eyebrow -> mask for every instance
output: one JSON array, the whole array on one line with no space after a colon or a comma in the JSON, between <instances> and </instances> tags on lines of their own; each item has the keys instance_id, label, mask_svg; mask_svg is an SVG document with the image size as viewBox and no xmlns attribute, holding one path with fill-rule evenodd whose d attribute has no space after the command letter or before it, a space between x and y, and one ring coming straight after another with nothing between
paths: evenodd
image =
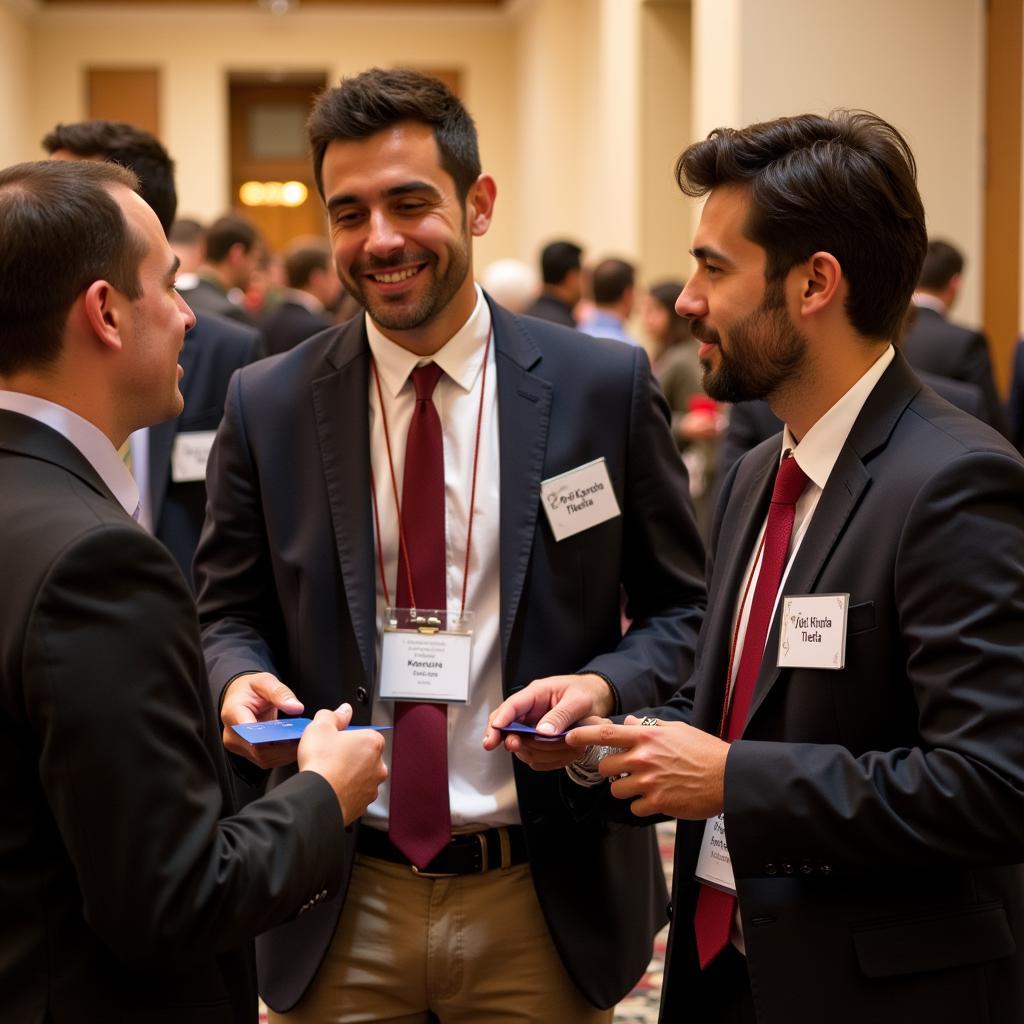
<instances>
[{"instance_id":1,"label":"eyebrow","mask_svg":"<svg viewBox=\"0 0 1024 1024\"><path fill-rule=\"evenodd\" d=\"M426 192L439 199L442 195L439 189L434 185L425 181L416 180L398 185L385 190L381 195L385 198L392 198L412 193L419 193ZM355 204L360 202L360 196L354 193L349 193L330 197L326 204L329 211L341 206Z\"/></svg>"},{"instance_id":2,"label":"eyebrow","mask_svg":"<svg viewBox=\"0 0 1024 1024\"><path fill-rule=\"evenodd\" d=\"M180 256L175 255L166 276L168 280L173 281L176 277L181 264Z\"/></svg>"},{"instance_id":3,"label":"eyebrow","mask_svg":"<svg viewBox=\"0 0 1024 1024\"><path fill-rule=\"evenodd\" d=\"M733 261L722 252L710 246L705 245L690 249L690 254L696 259L702 261L712 260L734 266Z\"/></svg>"}]
</instances>

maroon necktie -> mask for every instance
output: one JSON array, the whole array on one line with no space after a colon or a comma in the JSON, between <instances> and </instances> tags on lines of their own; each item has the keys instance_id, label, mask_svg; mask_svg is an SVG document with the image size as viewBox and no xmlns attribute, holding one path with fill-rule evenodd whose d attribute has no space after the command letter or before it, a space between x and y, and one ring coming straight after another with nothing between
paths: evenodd
<instances>
[{"instance_id":1,"label":"maroon necktie","mask_svg":"<svg viewBox=\"0 0 1024 1024\"><path fill-rule=\"evenodd\" d=\"M729 742L739 738L743 731L760 671L776 597L786 561L795 515L795 505L809 480L793 457L787 453L778 469L767 519L761 564L751 604L724 737ZM694 918L697 946L701 968L706 968L727 945L737 898L721 890L701 884Z\"/></svg>"},{"instance_id":2,"label":"maroon necktie","mask_svg":"<svg viewBox=\"0 0 1024 1024\"><path fill-rule=\"evenodd\" d=\"M443 372L435 362L415 368L411 375L417 398L407 437L401 506L402 529L408 554L408 568L400 545L396 598L399 608L411 608L414 604L409 585L409 573L418 609L446 609L446 568L444 462L441 422L431 396ZM392 842L420 869L424 869L450 840L451 830L448 789L446 705L396 701L391 774L389 833Z\"/></svg>"}]
</instances>

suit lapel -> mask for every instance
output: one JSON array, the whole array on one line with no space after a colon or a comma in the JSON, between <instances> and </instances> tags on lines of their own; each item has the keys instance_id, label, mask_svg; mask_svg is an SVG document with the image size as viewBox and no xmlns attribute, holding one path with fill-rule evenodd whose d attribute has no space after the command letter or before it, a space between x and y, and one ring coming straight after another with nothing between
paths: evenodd
<instances>
[{"instance_id":1,"label":"suit lapel","mask_svg":"<svg viewBox=\"0 0 1024 1024\"><path fill-rule=\"evenodd\" d=\"M799 595L812 593L830 555L871 482L871 475L865 464L870 455L887 443L897 422L909 403L923 387L898 351L865 403L831 472L783 588L782 595ZM780 676L777 660L782 604L781 597L769 631L761 667L747 719L747 726Z\"/></svg>"},{"instance_id":2,"label":"suit lapel","mask_svg":"<svg viewBox=\"0 0 1024 1024\"><path fill-rule=\"evenodd\" d=\"M195 374L196 352L196 340L187 335L178 361L183 368L182 391L184 402L183 414L175 419L150 427L148 436L149 476L148 496L150 521L156 526L160 520L160 516L170 476L172 451L182 420L190 412L190 400L199 384Z\"/></svg>"},{"instance_id":3,"label":"suit lapel","mask_svg":"<svg viewBox=\"0 0 1024 1024\"><path fill-rule=\"evenodd\" d=\"M312 394L321 456L337 552L350 615L366 677L371 684L375 677L376 593L372 509L370 495L368 390L369 384L369 352L363 317L358 317L346 326L328 351L326 372L312 383Z\"/></svg>"},{"instance_id":4,"label":"suit lapel","mask_svg":"<svg viewBox=\"0 0 1024 1024\"><path fill-rule=\"evenodd\" d=\"M552 384L531 371L542 356L522 322L490 302L494 334L498 405L500 466L500 566L501 656L504 664L527 573L540 503L540 486L546 448L552 396Z\"/></svg>"}]
</instances>

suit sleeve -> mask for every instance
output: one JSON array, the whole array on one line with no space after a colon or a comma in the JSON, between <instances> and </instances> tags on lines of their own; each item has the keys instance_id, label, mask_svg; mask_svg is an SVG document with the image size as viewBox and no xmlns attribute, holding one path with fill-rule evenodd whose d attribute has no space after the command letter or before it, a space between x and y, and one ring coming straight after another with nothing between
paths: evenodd
<instances>
[{"instance_id":1,"label":"suit sleeve","mask_svg":"<svg viewBox=\"0 0 1024 1024\"><path fill-rule=\"evenodd\" d=\"M333 894L341 884L338 850L344 826L333 792L324 778L305 771L234 816L225 802L227 774L220 750L218 728L206 690L191 597L176 567L155 541L127 523L124 527L97 527L66 549L52 566L36 600L27 629L24 651L27 708L39 745L40 780L55 821L78 878L84 914L90 926L122 961L135 963L186 964L239 945L266 928L290 918L325 889Z\"/></svg>"},{"instance_id":2,"label":"suit sleeve","mask_svg":"<svg viewBox=\"0 0 1024 1024\"><path fill-rule=\"evenodd\" d=\"M854 753L840 745L739 740L732 745L726 768L725 811L732 861L738 877L759 877L764 864L791 857L824 863L847 873L935 868L956 864L1011 864L1024 858L1024 608L1024 465L1007 455L977 451L949 461L924 484L910 507L895 556L894 587L899 632L888 640L899 644L906 661L906 692L893 692L892 704L911 699L917 715L917 739L900 748Z\"/></svg>"},{"instance_id":3,"label":"suit sleeve","mask_svg":"<svg viewBox=\"0 0 1024 1024\"><path fill-rule=\"evenodd\" d=\"M668 406L651 374L645 353L635 348L623 514L623 587L626 597L626 615L633 621L616 649L594 658L580 670L597 672L612 680L618 692L622 711L664 702L693 671L696 641L707 602L703 579L703 546L695 524L686 474L670 432Z\"/></svg>"},{"instance_id":4,"label":"suit sleeve","mask_svg":"<svg viewBox=\"0 0 1024 1024\"><path fill-rule=\"evenodd\" d=\"M1005 437L1010 437L1010 428L995 386L987 338L981 332L972 335L968 350L965 354L965 380L976 385L981 389L987 410L987 421Z\"/></svg>"}]
</instances>

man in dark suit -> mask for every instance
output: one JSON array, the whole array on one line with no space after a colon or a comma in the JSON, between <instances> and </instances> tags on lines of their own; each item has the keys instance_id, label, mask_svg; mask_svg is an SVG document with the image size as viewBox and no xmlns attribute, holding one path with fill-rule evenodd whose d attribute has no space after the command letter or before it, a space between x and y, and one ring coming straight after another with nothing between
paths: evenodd
<instances>
[{"instance_id":1,"label":"man in dark suit","mask_svg":"<svg viewBox=\"0 0 1024 1024\"><path fill-rule=\"evenodd\" d=\"M36 1024L57 1020L255 1022L258 1013L250 936L325 902L344 880L334 847L373 798L384 773L378 734L337 731L346 719L322 710L298 746L300 771L290 782L237 815L233 810L216 715L209 697L191 593L168 552L132 520L139 494L116 449L134 428L180 413L178 353L193 315L174 290L175 260L153 211L132 191L138 179L115 164L45 162L0 171L0 554L5 592L0 619L0 923L0 1002L5 1020Z\"/></svg>"},{"instance_id":2,"label":"man in dark suit","mask_svg":"<svg viewBox=\"0 0 1024 1024\"><path fill-rule=\"evenodd\" d=\"M130 439L131 469L143 491L141 523L168 547L186 577L191 583L191 565L205 514L205 465L212 439L222 415L228 382L233 372L253 359L257 342L256 330L212 313L197 314L194 326L188 331L180 360L184 373L180 388L185 403L181 416L135 432ZM127 123L97 120L59 125L43 139L43 147L57 159L107 159L133 171L141 178L140 194L153 209L167 233L174 221L177 203L172 160L155 136Z\"/></svg>"},{"instance_id":3,"label":"man in dark suit","mask_svg":"<svg viewBox=\"0 0 1024 1024\"><path fill-rule=\"evenodd\" d=\"M914 316L900 347L913 369L974 384L982 390L988 411L984 419L994 425L1004 436L1008 436L1008 427L994 383L987 340L982 332L968 329L951 322L947 316L959 293L964 264L963 256L952 244L934 239L929 241L917 288L913 296Z\"/></svg>"},{"instance_id":4,"label":"man in dark suit","mask_svg":"<svg viewBox=\"0 0 1024 1024\"><path fill-rule=\"evenodd\" d=\"M686 195L707 197L692 249L698 264L677 304L701 344L705 390L722 402L765 399L786 429L739 460L725 482L713 530L709 603L693 677L667 707L646 713L642 724L585 726L569 734L570 746L606 745L623 750L600 761L597 776L617 777L610 790L638 816L661 813L678 818L673 907L661 1019L792 1024L899 1024L911 1018L938 1024L999 1024L1024 1018L1024 635L1024 462L1000 435L925 389L893 345L925 248L924 219L909 148L893 127L866 112L835 112L718 131L683 152L676 173Z\"/></svg>"},{"instance_id":5,"label":"man in dark suit","mask_svg":"<svg viewBox=\"0 0 1024 1024\"><path fill-rule=\"evenodd\" d=\"M437 80L415 72L374 69L322 95L310 119L314 168L328 208L336 267L368 315L236 374L211 459L209 516L195 564L207 662L225 723L273 716L291 690L306 704L349 697L360 721L394 722L392 783L336 854L351 874L347 893L259 942L261 990L278 1020L541 1021L603 1022L643 972L664 913L662 878L651 831L574 825L559 814L558 778L531 774L506 755L479 746L488 711L506 694L541 676L581 688L595 713L640 706L687 675L703 604L702 555L665 406L642 352L509 313L489 301L473 282L471 240L490 227L495 183L481 172L473 122L457 99ZM381 632L387 606L408 607L402 590L441 624L465 607L475 614L469 671L445 661L437 677L462 703L424 702L439 730L414 748L406 734L412 702L383 699L395 680L395 666L378 665L378 643L415 643L416 634ZM589 519L576 531L569 504ZM632 624L623 635L622 594Z\"/></svg>"},{"instance_id":6,"label":"man in dark suit","mask_svg":"<svg viewBox=\"0 0 1024 1024\"><path fill-rule=\"evenodd\" d=\"M541 294L526 311L526 315L532 316L568 327L576 327L574 309L582 297L582 248L571 241L557 240L547 244L543 249L540 262L543 286Z\"/></svg>"},{"instance_id":7,"label":"man in dark suit","mask_svg":"<svg viewBox=\"0 0 1024 1024\"><path fill-rule=\"evenodd\" d=\"M216 219L206 232L206 257L198 273L197 280L187 289L182 289L186 299L198 310L215 314L249 326L253 325L253 317L230 295L247 290L262 255L262 243L256 228L245 218L233 215L226 215Z\"/></svg>"},{"instance_id":8,"label":"man in dark suit","mask_svg":"<svg viewBox=\"0 0 1024 1024\"><path fill-rule=\"evenodd\" d=\"M329 245L315 240L300 240L285 253L284 266L288 287L277 304L262 318L260 325L260 352L262 356L279 354L332 325L327 310L335 307L342 293L342 286L332 265Z\"/></svg>"}]
</instances>

